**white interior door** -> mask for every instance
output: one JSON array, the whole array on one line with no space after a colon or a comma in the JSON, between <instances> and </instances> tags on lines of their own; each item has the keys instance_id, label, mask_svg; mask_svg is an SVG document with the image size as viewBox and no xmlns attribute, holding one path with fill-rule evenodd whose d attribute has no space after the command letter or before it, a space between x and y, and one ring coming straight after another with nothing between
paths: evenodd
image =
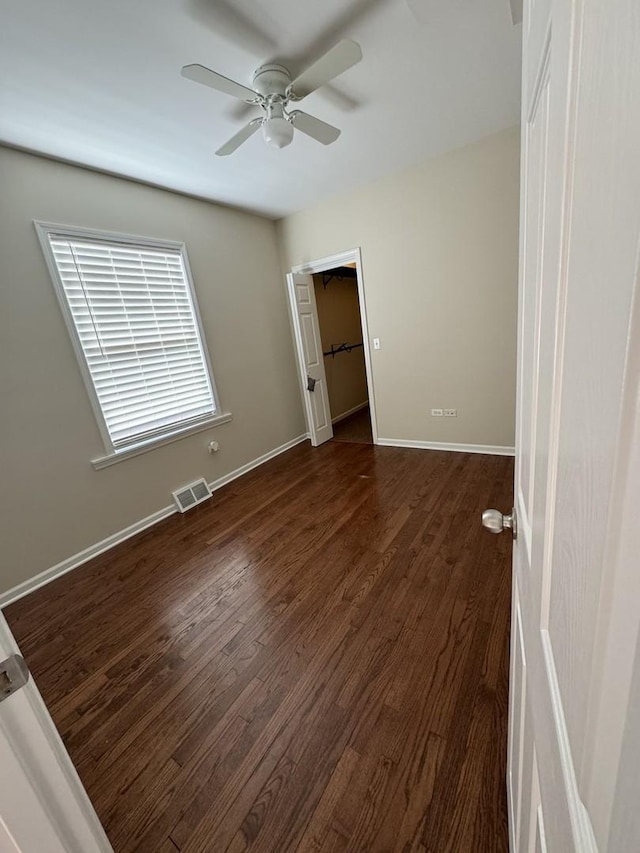
<instances>
[{"instance_id":1,"label":"white interior door","mask_svg":"<svg viewBox=\"0 0 640 853\"><path fill-rule=\"evenodd\" d=\"M640 851L637 770L634 783L623 758L630 751L640 760L640 713L635 706L640 695L640 658L637 653L640 590L639 571L630 571L640 495L639 428L640 322L631 307L638 297L640 228L640 5L634 0L525 0L523 31L523 72L518 421L515 488L518 532L514 553L508 776L511 846L517 852Z\"/></svg>"},{"instance_id":2,"label":"white interior door","mask_svg":"<svg viewBox=\"0 0 640 853\"><path fill-rule=\"evenodd\" d=\"M294 311L294 328L297 344L299 365L305 403L308 427L312 445L317 446L332 438L333 431L324 364L323 352L318 320L313 279L311 275L290 273L287 277L292 307Z\"/></svg>"},{"instance_id":3,"label":"white interior door","mask_svg":"<svg viewBox=\"0 0 640 853\"><path fill-rule=\"evenodd\" d=\"M24 686L0 702L0 850L25 853L114 853L32 678ZM0 613L0 661L18 652L4 617Z\"/></svg>"}]
</instances>

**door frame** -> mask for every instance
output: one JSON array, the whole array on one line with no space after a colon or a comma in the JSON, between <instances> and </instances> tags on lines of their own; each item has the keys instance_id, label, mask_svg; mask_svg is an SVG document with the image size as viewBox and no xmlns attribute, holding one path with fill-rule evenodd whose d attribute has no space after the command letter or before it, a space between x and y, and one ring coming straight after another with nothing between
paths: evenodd
<instances>
[{"instance_id":1,"label":"door frame","mask_svg":"<svg viewBox=\"0 0 640 853\"><path fill-rule=\"evenodd\" d=\"M371 351L366 306L365 290L360 246L356 248L292 267L289 273L313 275L355 262L357 282L360 317L365 363L365 367L372 431L373 445L378 444L378 435ZM301 332L296 306L295 295L290 279L287 277L287 288L294 332L297 359L301 375L305 374ZM307 428L310 432L309 413L305 403L305 415L307 422ZM317 307L314 307L317 322Z\"/></svg>"}]
</instances>

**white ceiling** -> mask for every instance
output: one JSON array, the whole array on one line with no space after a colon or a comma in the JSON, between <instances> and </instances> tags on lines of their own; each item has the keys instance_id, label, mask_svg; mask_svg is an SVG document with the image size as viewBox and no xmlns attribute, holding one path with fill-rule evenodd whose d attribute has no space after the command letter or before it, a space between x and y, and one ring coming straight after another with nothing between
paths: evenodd
<instances>
[{"instance_id":1,"label":"white ceiling","mask_svg":"<svg viewBox=\"0 0 640 853\"><path fill-rule=\"evenodd\" d=\"M330 195L404 168L519 122L520 26L513 27L509 0L224 0L1 0L2 26L0 37L0 139L9 144L275 217L302 209ZM363 48L364 60L328 87L305 98L300 107L343 129L339 140L326 148L298 131L291 146L281 151L268 148L257 133L231 157L217 158L213 152L247 120L236 115L242 103L180 77L181 65L198 62L250 86L253 69L266 60L280 60L295 73L342 37L354 38ZM228 11L232 3L238 18Z\"/></svg>"}]
</instances>

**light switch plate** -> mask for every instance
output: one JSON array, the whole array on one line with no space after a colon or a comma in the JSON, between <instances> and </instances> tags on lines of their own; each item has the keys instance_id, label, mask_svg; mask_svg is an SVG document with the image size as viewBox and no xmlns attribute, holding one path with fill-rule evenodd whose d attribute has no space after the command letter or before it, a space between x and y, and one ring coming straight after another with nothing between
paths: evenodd
<instances>
[{"instance_id":1,"label":"light switch plate","mask_svg":"<svg viewBox=\"0 0 640 853\"><path fill-rule=\"evenodd\" d=\"M442 417L443 415L443 409L439 408L432 408L431 411L431 416L434 417Z\"/></svg>"},{"instance_id":2,"label":"light switch plate","mask_svg":"<svg viewBox=\"0 0 640 853\"><path fill-rule=\"evenodd\" d=\"M380 339L378 338L373 338L373 346L374 350L380 350Z\"/></svg>"}]
</instances>

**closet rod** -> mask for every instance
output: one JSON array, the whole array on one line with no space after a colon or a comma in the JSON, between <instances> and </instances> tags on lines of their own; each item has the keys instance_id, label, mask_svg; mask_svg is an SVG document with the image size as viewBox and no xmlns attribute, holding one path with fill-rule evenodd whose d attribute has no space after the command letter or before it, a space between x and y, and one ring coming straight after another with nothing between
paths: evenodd
<instances>
[{"instance_id":1,"label":"closet rod","mask_svg":"<svg viewBox=\"0 0 640 853\"><path fill-rule=\"evenodd\" d=\"M323 352L323 356L326 357L330 356L334 358L336 354L343 352L350 352L356 348L363 347L363 342L351 344L345 343L336 346L332 344L330 350Z\"/></svg>"}]
</instances>

